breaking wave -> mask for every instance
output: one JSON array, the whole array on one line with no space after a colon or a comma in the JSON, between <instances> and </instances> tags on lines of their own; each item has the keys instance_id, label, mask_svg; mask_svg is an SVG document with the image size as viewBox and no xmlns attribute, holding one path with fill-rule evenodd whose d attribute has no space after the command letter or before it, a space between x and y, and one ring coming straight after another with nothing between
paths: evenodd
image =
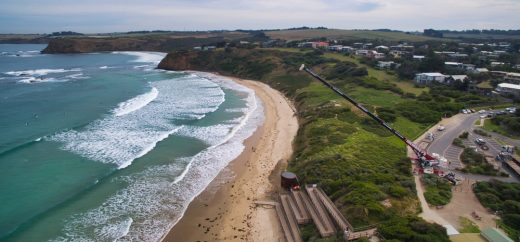
<instances>
[{"instance_id":1,"label":"breaking wave","mask_svg":"<svg viewBox=\"0 0 520 242\"><path fill-rule=\"evenodd\" d=\"M151 83L152 91L119 104L113 115L108 115L104 118L96 121L79 130L70 130L56 134L47 139L63 143L62 148L93 160L116 165L119 169L127 167L134 160L144 155L153 149L157 143L179 130L182 126L174 124L171 120L194 119L200 119L208 113L216 110L225 99L223 91L216 83L191 75L186 77L169 80L165 80Z\"/></svg>"},{"instance_id":2,"label":"breaking wave","mask_svg":"<svg viewBox=\"0 0 520 242\"><path fill-rule=\"evenodd\" d=\"M158 97L159 93L159 92L156 87L152 87L150 91L146 93L119 104L117 108L113 111L116 116L122 116L140 109L148 104Z\"/></svg>"}]
</instances>

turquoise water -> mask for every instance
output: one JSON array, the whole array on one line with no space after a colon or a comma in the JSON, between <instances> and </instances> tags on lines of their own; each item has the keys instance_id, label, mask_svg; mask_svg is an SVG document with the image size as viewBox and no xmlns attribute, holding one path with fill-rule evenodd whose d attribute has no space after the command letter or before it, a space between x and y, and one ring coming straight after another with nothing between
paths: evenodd
<instances>
[{"instance_id":1,"label":"turquoise water","mask_svg":"<svg viewBox=\"0 0 520 242\"><path fill-rule=\"evenodd\" d=\"M242 143L262 121L262 108L252 91L221 77L203 73L167 72L153 69L164 54L135 52L55 55L38 54L45 45L0 45L0 137L0 241L48 241L75 240L98 241L124 240L157 241L182 215L187 205L243 148Z\"/></svg>"}]
</instances>

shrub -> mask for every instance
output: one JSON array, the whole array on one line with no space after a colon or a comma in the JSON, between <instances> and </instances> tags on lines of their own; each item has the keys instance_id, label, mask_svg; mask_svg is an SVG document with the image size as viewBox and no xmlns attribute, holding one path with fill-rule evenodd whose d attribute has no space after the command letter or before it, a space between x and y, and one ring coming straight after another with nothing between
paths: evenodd
<instances>
[{"instance_id":1,"label":"shrub","mask_svg":"<svg viewBox=\"0 0 520 242\"><path fill-rule=\"evenodd\" d=\"M480 129L474 129L474 130L473 132L479 135L487 137L488 137L492 136L490 135L486 132Z\"/></svg>"},{"instance_id":2,"label":"shrub","mask_svg":"<svg viewBox=\"0 0 520 242\"><path fill-rule=\"evenodd\" d=\"M460 139L467 139L469 135L469 133L465 131L466 132L464 132L460 135L459 136Z\"/></svg>"},{"instance_id":3,"label":"shrub","mask_svg":"<svg viewBox=\"0 0 520 242\"><path fill-rule=\"evenodd\" d=\"M452 143L453 143L453 145L463 148L465 148L464 144L462 140L463 139L457 138L455 138Z\"/></svg>"}]
</instances>

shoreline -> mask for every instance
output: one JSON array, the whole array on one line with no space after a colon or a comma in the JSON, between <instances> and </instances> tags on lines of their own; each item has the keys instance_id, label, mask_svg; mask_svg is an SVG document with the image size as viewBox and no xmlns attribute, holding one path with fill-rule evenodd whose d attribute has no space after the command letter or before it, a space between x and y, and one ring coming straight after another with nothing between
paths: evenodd
<instances>
[{"instance_id":1,"label":"shoreline","mask_svg":"<svg viewBox=\"0 0 520 242\"><path fill-rule=\"evenodd\" d=\"M265 122L248 138L244 142L244 151L235 159L229 163L205 189L191 202L183 215L171 229L162 237L162 241L214 241L218 240L235 241L241 240L254 241L284 241L283 233L278 225L275 211L271 209L256 209L253 200L271 200L278 188L279 180L279 174L287 164L287 160L292 156L292 143L298 129L298 122L292 104L286 99L284 95L265 84L257 81L253 81L224 76L255 91L255 95L263 101Z\"/></svg>"}]
</instances>

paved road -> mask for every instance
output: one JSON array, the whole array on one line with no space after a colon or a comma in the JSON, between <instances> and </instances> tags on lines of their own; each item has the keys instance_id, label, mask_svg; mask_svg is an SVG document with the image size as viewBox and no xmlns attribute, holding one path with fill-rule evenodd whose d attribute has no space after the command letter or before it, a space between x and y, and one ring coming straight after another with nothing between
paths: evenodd
<instances>
[{"instance_id":1,"label":"paved road","mask_svg":"<svg viewBox=\"0 0 520 242\"><path fill-rule=\"evenodd\" d=\"M470 174L458 172L454 169L463 167L460 160L460 155L463 150L462 148L452 145L452 141L459 136L462 132L467 131L469 134L468 139L464 141L464 146L469 147L476 146L474 142L475 138L481 138L487 141L487 144L490 149L485 154L492 157L496 157L501 150L501 145L493 139L487 137L483 137L472 132L475 122L480 119L481 114L477 113L471 114L459 114L451 119L446 125L446 129L443 131L434 131L435 140L429 145L428 150L429 153L436 153L445 157L450 163L449 169L454 171L457 174L468 179L480 181L494 179L496 179L508 182L516 182L520 181L516 176L512 175L508 178L504 177L499 177L479 175ZM501 169L504 171L509 173L509 170Z\"/></svg>"}]
</instances>

